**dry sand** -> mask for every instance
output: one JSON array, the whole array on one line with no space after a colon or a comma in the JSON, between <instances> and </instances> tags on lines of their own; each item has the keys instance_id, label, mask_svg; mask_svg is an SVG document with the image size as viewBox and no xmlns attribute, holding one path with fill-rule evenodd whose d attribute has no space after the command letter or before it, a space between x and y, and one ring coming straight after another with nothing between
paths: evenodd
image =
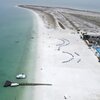
<instances>
[{"instance_id":1,"label":"dry sand","mask_svg":"<svg viewBox=\"0 0 100 100\"><path fill-rule=\"evenodd\" d=\"M45 83L49 83L53 85L51 86L41 86L31 87L32 91L31 96L30 93L28 98L24 100L30 100L28 99L35 100L81 100L99 100L100 98L100 64L98 61L98 60L92 51L88 47L82 39L81 41L79 34L77 34L75 30L68 29L66 26L66 29L63 29L57 25L56 28L49 28L45 27L45 23L40 15L40 13L39 11L37 18L38 17L39 24L38 41L37 46L38 46L37 50L36 65L34 80L34 82ZM54 25L57 20L54 15L55 20ZM52 19L50 16L49 15L49 19ZM45 13L43 16L45 17ZM46 20L47 22L48 20L48 19Z\"/></svg>"}]
</instances>

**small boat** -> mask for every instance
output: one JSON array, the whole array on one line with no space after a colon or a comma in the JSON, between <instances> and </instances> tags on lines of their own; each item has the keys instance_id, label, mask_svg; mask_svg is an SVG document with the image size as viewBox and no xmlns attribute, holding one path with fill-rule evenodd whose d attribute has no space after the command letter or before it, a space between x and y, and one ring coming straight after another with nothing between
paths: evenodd
<instances>
[{"instance_id":1,"label":"small boat","mask_svg":"<svg viewBox=\"0 0 100 100\"><path fill-rule=\"evenodd\" d=\"M13 87L19 86L19 83L12 82L8 80L7 80L4 85L4 87L10 87L8 86Z\"/></svg>"},{"instance_id":2,"label":"small boat","mask_svg":"<svg viewBox=\"0 0 100 100\"><path fill-rule=\"evenodd\" d=\"M27 76L23 73L19 74L16 76L16 79L25 79L26 77Z\"/></svg>"},{"instance_id":3,"label":"small boat","mask_svg":"<svg viewBox=\"0 0 100 100\"><path fill-rule=\"evenodd\" d=\"M11 83L11 87L14 87L19 86L19 83Z\"/></svg>"}]
</instances>

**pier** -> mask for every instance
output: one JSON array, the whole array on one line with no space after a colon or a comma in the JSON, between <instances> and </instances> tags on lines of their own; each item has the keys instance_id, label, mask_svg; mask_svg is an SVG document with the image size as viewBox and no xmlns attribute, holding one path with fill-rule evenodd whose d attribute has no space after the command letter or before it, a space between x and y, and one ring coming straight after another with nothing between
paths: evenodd
<instances>
[{"instance_id":1,"label":"pier","mask_svg":"<svg viewBox=\"0 0 100 100\"><path fill-rule=\"evenodd\" d=\"M51 86L52 84L40 83L19 83L20 86L44 86L42 85L47 86Z\"/></svg>"},{"instance_id":2,"label":"pier","mask_svg":"<svg viewBox=\"0 0 100 100\"><path fill-rule=\"evenodd\" d=\"M52 84L42 83L18 83L12 82L7 80L4 84L4 87L11 87L24 86L52 86Z\"/></svg>"}]
</instances>

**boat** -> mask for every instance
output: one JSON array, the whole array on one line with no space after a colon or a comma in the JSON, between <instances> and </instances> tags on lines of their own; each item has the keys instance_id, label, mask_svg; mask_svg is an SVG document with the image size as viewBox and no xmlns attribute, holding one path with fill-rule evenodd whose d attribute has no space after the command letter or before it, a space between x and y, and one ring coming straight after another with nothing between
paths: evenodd
<instances>
[{"instance_id":1,"label":"boat","mask_svg":"<svg viewBox=\"0 0 100 100\"><path fill-rule=\"evenodd\" d=\"M23 73L16 75L16 79L25 79L26 77L27 76Z\"/></svg>"},{"instance_id":2,"label":"boat","mask_svg":"<svg viewBox=\"0 0 100 100\"><path fill-rule=\"evenodd\" d=\"M4 87L10 87L8 86L13 87L19 86L19 83L12 82L8 80L7 80L4 85Z\"/></svg>"},{"instance_id":3,"label":"boat","mask_svg":"<svg viewBox=\"0 0 100 100\"><path fill-rule=\"evenodd\" d=\"M19 86L19 83L11 83L11 87L14 87Z\"/></svg>"}]
</instances>

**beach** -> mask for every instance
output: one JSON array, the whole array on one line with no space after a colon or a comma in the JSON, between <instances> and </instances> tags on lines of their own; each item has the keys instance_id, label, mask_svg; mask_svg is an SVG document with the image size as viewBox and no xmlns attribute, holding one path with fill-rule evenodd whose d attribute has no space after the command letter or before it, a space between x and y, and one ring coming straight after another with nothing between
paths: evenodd
<instances>
[{"instance_id":1,"label":"beach","mask_svg":"<svg viewBox=\"0 0 100 100\"><path fill-rule=\"evenodd\" d=\"M80 36L77 32L78 29L83 30L87 30L85 31L90 32L99 33L100 31L99 20L97 24L97 19L99 19L100 18L100 14L98 13L82 11L78 10L59 8L55 8L45 7L30 5L19 5L19 7L21 7L31 9L36 16L38 21L38 28L37 37L33 37L37 39L37 46L36 59L35 57L36 64L35 69L33 68L34 72L33 74L34 76L27 82L40 83L53 84L50 86L34 86L26 87L26 91L23 95L23 100L29 100L27 99L31 98L31 100L80 100L99 100L100 98L100 85L99 87L100 81L100 64L97 59L97 58L92 51L80 37ZM32 69L30 70L27 69L27 71L32 71ZM34 49L32 46L30 47ZM29 63L32 64L32 62Z\"/></svg>"}]
</instances>

